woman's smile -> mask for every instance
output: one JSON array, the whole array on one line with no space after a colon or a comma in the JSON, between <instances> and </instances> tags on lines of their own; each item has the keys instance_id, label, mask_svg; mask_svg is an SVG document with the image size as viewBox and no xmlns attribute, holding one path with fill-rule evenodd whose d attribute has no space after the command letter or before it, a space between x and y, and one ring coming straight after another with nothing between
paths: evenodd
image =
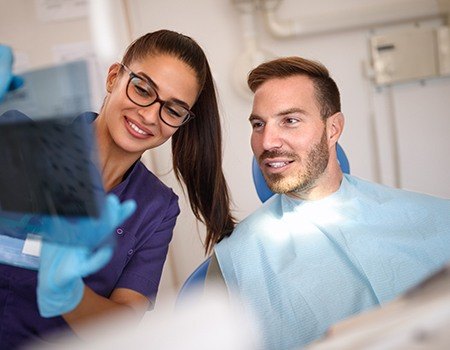
<instances>
[{"instance_id":1,"label":"woman's smile","mask_svg":"<svg viewBox=\"0 0 450 350\"><path fill-rule=\"evenodd\" d=\"M132 121L126 117L125 118L125 125L129 133L134 137L142 139L145 139L149 137L154 136L152 132L133 121Z\"/></svg>"}]
</instances>

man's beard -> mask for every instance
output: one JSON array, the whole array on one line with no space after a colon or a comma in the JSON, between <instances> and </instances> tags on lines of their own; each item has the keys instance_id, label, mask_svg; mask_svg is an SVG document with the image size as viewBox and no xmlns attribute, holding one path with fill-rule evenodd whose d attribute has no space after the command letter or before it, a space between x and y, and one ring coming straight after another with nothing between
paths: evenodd
<instances>
[{"instance_id":1,"label":"man's beard","mask_svg":"<svg viewBox=\"0 0 450 350\"><path fill-rule=\"evenodd\" d=\"M324 129L321 140L311 148L305 159L301 160L297 154L293 153L266 152L270 154L262 154L264 158L269 157L286 156L295 160L296 162L301 163L302 168L298 174L291 175L287 177L282 174L264 174L265 179L272 192L279 193L288 193L293 192L301 194L302 193L306 193L312 188L313 188L317 180L323 173L328 165L329 157L329 153L327 140L326 129Z\"/></svg>"}]
</instances>

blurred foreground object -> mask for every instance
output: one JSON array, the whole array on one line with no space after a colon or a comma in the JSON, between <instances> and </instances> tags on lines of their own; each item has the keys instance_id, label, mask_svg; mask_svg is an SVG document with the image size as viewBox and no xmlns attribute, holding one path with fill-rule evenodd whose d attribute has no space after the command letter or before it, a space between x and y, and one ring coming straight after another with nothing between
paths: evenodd
<instances>
[{"instance_id":1,"label":"blurred foreground object","mask_svg":"<svg viewBox=\"0 0 450 350\"><path fill-rule=\"evenodd\" d=\"M341 322L331 328L326 338L310 345L307 350L356 349L394 349L398 350L423 349L448 349L450 342L450 264L447 265L417 286L385 306L374 311L365 313Z\"/></svg>"},{"instance_id":2,"label":"blurred foreground object","mask_svg":"<svg viewBox=\"0 0 450 350\"><path fill-rule=\"evenodd\" d=\"M78 117L91 108L90 94L87 65L83 60L59 65L31 70L22 74L25 81L23 88L7 93L0 105L0 163L9 165L0 169L0 210L25 213L98 216L98 210L103 198L103 186L97 166L97 149L92 125L84 118Z\"/></svg>"},{"instance_id":3,"label":"blurred foreground object","mask_svg":"<svg viewBox=\"0 0 450 350\"><path fill-rule=\"evenodd\" d=\"M157 311L148 312L144 318L138 326L126 316L104 318L102 322L90 323L85 326L91 335L88 342L72 336L58 337L57 344L31 345L25 349L44 350L54 350L59 349L72 350L93 349L97 350L124 349L147 349L170 350L176 349L191 350L252 350L261 349L260 341L256 337L252 322L237 311L222 290L212 290L203 298L193 298L185 301L182 308L177 308L175 313L170 305L161 304Z\"/></svg>"},{"instance_id":4,"label":"blurred foreground object","mask_svg":"<svg viewBox=\"0 0 450 350\"><path fill-rule=\"evenodd\" d=\"M0 44L0 86L3 98L0 102L0 165L0 214L0 263L32 269L37 269L39 265L40 236L48 241L91 248L96 247L94 239L76 227L75 222L80 223L86 217L98 218L105 199L105 194L100 174L97 168L96 145L91 124L77 116L91 107L87 67L84 61L71 62L61 65L36 69L23 73L22 77L13 77L12 72L13 53L9 47ZM73 223L62 230L46 231L42 229L42 215L70 215Z\"/></svg>"},{"instance_id":5,"label":"blurred foreground object","mask_svg":"<svg viewBox=\"0 0 450 350\"><path fill-rule=\"evenodd\" d=\"M72 118L57 117L53 119L35 120L17 110L11 110L0 116L0 163L8 165L0 169L0 210L12 212L57 215L84 216L99 216L99 207L103 204L104 196L104 191L101 177L96 165L96 149L92 125L81 119L72 120Z\"/></svg>"}]
</instances>

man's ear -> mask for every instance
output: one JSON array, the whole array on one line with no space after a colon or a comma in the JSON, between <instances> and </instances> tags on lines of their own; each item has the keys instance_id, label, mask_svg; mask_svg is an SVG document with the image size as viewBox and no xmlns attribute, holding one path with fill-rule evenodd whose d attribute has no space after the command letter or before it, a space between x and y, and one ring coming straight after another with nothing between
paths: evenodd
<instances>
[{"instance_id":1,"label":"man's ear","mask_svg":"<svg viewBox=\"0 0 450 350\"><path fill-rule=\"evenodd\" d=\"M121 67L119 63L113 63L115 64L111 65L108 71L108 73L106 81L106 91L109 93L111 93L116 82L118 78L120 69Z\"/></svg>"},{"instance_id":2,"label":"man's ear","mask_svg":"<svg viewBox=\"0 0 450 350\"><path fill-rule=\"evenodd\" d=\"M344 115L340 112L338 112L327 118L327 134L328 140L330 145L335 145L338 141L343 130L345 121Z\"/></svg>"}]
</instances>

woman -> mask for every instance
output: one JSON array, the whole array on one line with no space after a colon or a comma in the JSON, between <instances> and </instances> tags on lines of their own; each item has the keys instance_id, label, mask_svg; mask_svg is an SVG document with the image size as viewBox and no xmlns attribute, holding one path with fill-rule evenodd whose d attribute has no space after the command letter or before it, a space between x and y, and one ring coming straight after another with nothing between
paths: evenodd
<instances>
[{"instance_id":1,"label":"woman","mask_svg":"<svg viewBox=\"0 0 450 350\"><path fill-rule=\"evenodd\" d=\"M219 114L211 72L203 51L192 38L167 30L161 30L141 36L128 47L121 63L114 63L109 70L106 83L107 94L99 114L86 113L79 117L93 121L96 132L100 166L105 190L116 195L122 201L133 198L137 205L133 215L115 230L118 242L111 261L100 271L84 279L82 297L72 310L56 317L42 318L39 314L36 301L36 272L8 266L0 265L0 276L9 287L7 292L0 291L0 300L6 300L0 308L1 315L0 345L12 348L31 338L45 339L51 330L69 327L77 333L85 321L114 309L129 309L140 315L154 302L173 229L179 212L176 195L145 168L140 159L144 151L157 147L172 137L173 166L177 179L185 184L193 212L198 219L205 223L207 230L205 249L208 254L212 246L233 230L234 220L230 212L230 201L222 169L221 131ZM39 287L45 295L51 289L40 275ZM59 258L67 258L71 253L58 251ZM51 254L42 252L41 259L52 259Z\"/></svg>"}]
</instances>

